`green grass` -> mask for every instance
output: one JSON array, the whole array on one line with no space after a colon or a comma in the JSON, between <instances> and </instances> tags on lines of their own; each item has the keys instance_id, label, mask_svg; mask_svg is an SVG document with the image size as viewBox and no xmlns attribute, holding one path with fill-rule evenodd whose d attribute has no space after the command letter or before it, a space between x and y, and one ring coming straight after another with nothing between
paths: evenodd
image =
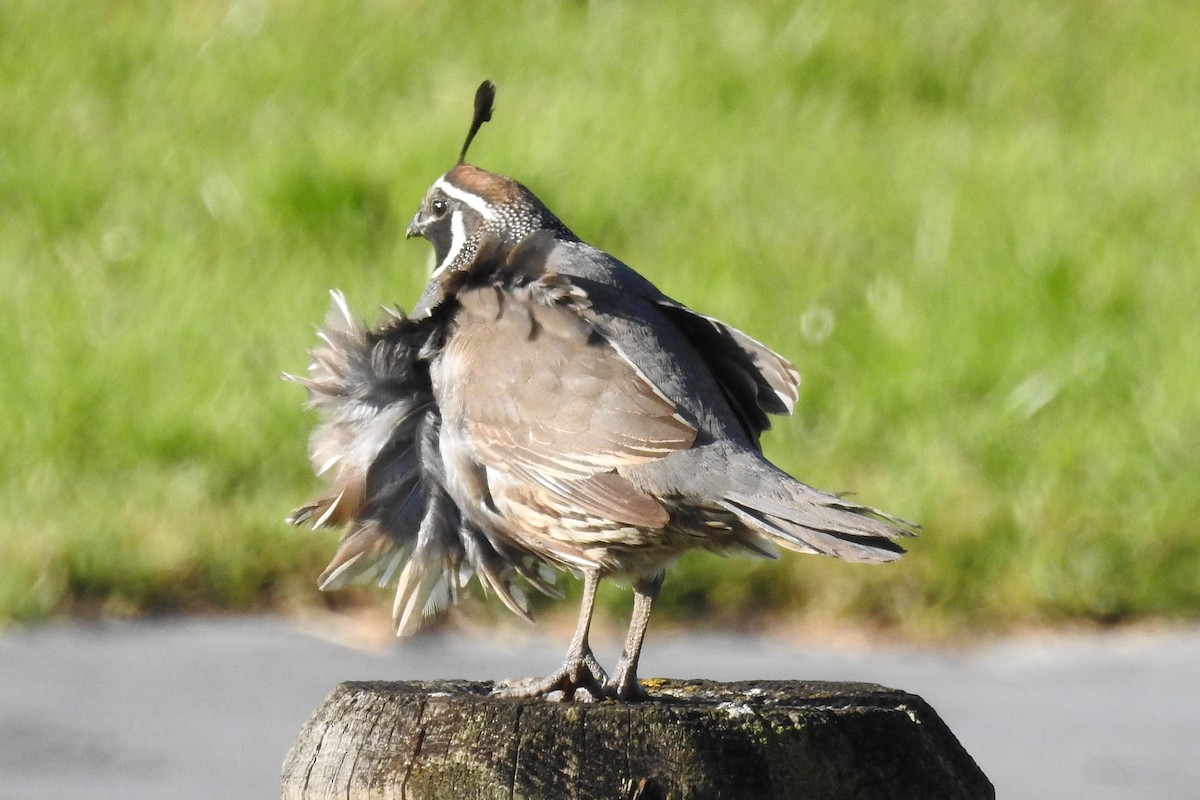
<instances>
[{"instance_id":1,"label":"green grass","mask_svg":"<svg viewBox=\"0 0 1200 800\"><path fill-rule=\"evenodd\" d=\"M333 285L366 317L383 301L410 305L422 287L428 247L402 239L404 226L430 182L451 165L468 121L471 91L484 76L500 84L496 117L473 146L472 162L523 180L585 238L622 257L679 299L740 326L793 358L805 376L798 413L768 434L768 453L801 478L923 522L925 532L900 564L875 569L794 556L775 563L688 557L667 582L664 608L729 624L753 612L828 622L846 620L936 634L1070 621L1200 617L1200 157L1200 66L1189 31L1200 30L1200 5L1184 2L718 3L477 3L117 2L8 1L0 17L0 622L40 620L55 614L278 607L318 601L312 585L334 538L290 530L281 518L316 486L304 458L312 418L278 372L300 370Z\"/></svg>"}]
</instances>

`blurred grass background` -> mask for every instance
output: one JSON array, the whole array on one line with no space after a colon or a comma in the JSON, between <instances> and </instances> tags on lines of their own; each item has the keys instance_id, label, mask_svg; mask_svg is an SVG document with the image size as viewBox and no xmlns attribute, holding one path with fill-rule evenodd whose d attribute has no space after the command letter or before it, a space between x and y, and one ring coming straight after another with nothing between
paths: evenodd
<instances>
[{"instance_id":1,"label":"blurred grass background","mask_svg":"<svg viewBox=\"0 0 1200 800\"><path fill-rule=\"evenodd\" d=\"M54 615L299 607L322 601L312 586L337 537L289 530L281 519L315 488L304 450L313 419L279 371L300 371L333 285L368 319L383 301L411 305L424 282L428 245L403 241L403 229L428 185L452 164L467 124L473 87L486 76L500 84L496 118L475 143L470 161L524 181L583 237L623 258L680 300L736 324L793 358L805 377L797 414L768 434L768 454L803 479L922 522L926 530L900 564L875 569L795 556L773 563L688 556L668 579L662 605L673 613L733 625L750 618L877 625L932 636L1073 621L1200 617L1200 60L1194 56L1200 4L1079 0L689 3L175 2L6 0L0 17L0 622L38 621ZM624 607L628 595L610 588L605 604Z\"/></svg>"}]
</instances>

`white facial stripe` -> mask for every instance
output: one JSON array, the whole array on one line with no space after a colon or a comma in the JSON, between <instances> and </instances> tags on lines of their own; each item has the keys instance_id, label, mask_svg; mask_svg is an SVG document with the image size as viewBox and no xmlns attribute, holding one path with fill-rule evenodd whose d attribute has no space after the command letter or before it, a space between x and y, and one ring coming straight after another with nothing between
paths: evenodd
<instances>
[{"instance_id":1,"label":"white facial stripe","mask_svg":"<svg viewBox=\"0 0 1200 800\"><path fill-rule=\"evenodd\" d=\"M451 235L452 239L450 248L444 260L437 266L431 275L437 275L456 259L462 248L466 238L465 227L463 223L462 212L456 209L451 215Z\"/></svg>"},{"instance_id":2,"label":"white facial stripe","mask_svg":"<svg viewBox=\"0 0 1200 800\"><path fill-rule=\"evenodd\" d=\"M433 187L439 189L447 195L469 206L487 220L494 220L496 216L493 210L478 196L462 190L439 178Z\"/></svg>"}]
</instances>

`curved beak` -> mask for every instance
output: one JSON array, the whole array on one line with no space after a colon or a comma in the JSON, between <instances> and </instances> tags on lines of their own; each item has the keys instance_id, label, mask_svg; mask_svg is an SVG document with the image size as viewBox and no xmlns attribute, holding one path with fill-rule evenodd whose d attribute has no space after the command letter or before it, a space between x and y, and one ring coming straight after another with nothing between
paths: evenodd
<instances>
[{"instance_id":1,"label":"curved beak","mask_svg":"<svg viewBox=\"0 0 1200 800\"><path fill-rule=\"evenodd\" d=\"M415 236L424 236L424 230L420 220L420 212L416 213L410 222L405 232L405 238L409 239Z\"/></svg>"}]
</instances>

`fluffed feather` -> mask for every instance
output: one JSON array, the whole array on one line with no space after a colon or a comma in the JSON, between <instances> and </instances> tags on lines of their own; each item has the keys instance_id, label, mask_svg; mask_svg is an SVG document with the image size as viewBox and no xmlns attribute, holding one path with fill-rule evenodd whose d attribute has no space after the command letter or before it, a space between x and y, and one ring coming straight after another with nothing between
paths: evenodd
<instances>
[{"instance_id":1,"label":"fluffed feather","mask_svg":"<svg viewBox=\"0 0 1200 800\"><path fill-rule=\"evenodd\" d=\"M509 543L491 540L465 521L446 491L438 444L440 420L432 392L427 365L438 323L428 319L414 321L397 309L387 309L388 317L374 330L355 320L342 293L332 291L330 312L318 333L319 345L312 350L308 377L284 376L308 389L308 403L322 418L310 440L310 457L315 472L328 480L331 491L294 510L288 520L293 526L309 523L314 527L344 526L338 549L318 582L323 591L371 581L395 588L394 619L397 635L407 635L457 600L457 589L473 574L519 616L530 617L518 579L552 595L558 591L539 569L544 563Z\"/></svg>"}]
</instances>

